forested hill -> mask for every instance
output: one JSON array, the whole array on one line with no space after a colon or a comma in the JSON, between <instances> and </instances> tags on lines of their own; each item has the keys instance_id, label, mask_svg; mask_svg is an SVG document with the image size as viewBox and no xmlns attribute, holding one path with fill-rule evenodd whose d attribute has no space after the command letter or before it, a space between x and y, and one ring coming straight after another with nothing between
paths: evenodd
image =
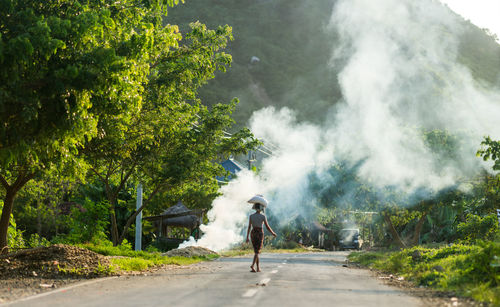
<instances>
[{"instance_id":1,"label":"forested hill","mask_svg":"<svg viewBox=\"0 0 500 307\"><path fill-rule=\"evenodd\" d=\"M336 40L334 32L325 30L331 16L334 0L317 0L311 1L291 0L186 0L186 3L169 10L168 23L178 24L185 30L189 22L198 20L213 29L220 25L228 24L233 27L234 40L230 45L228 52L233 56L233 65L226 74L221 73L201 90L202 101L207 104L227 101L237 96L241 102L234 115L237 122L243 125L253 111L267 105L283 106L287 105L298 111L299 116L307 120L321 119L325 111L341 97L337 78L337 71L328 66ZM500 46L482 30L465 21L467 27L461 38L459 60L470 68L474 77L495 85L500 84Z\"/></svg>"}]
</instances>

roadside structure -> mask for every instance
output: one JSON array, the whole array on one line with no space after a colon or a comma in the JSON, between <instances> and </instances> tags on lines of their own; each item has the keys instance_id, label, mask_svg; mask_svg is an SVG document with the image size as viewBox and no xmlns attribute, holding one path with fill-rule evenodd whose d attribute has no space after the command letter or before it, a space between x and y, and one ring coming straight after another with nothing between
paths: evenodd
<instances>
[{"instance_id":1,"label":"roadside structure","mask_svg":"<svg viewBox=\"0 0 500 307\"><path fill-rule=\"evenodd\" d=\"M163 241L168 246L174 246L179 244L193 236L196 240L200 238L200 231L199 227L203 222L206 211L206 209L188 209L180 200L177 204L168 208L159 215L146 217L144 219L152 222L156 232L157 241Z\"/></svg>"}]
</instances>

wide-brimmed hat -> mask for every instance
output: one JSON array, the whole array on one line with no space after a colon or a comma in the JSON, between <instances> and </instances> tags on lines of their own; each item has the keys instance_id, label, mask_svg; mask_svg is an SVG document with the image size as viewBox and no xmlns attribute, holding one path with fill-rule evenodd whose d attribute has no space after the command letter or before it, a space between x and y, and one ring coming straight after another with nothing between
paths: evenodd
<instances>
[{"instance_id":1,"label":"wide-brimmed hat","mask_svg":"<svg viewBox=\"0 0 500 307\"><path fill-rule=\"evenodd\" d=\"M248 199L248 203L256 204L260 204L265 207L267 207L268 203L268 201L262 196L264 195L254 195L249 201Z\"/></svg>"}]
</instances>

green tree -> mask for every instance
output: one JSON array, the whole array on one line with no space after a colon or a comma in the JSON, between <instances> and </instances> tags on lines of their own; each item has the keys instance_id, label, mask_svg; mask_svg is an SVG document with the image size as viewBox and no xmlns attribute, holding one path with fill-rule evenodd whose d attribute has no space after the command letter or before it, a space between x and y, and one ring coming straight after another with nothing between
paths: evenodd
<instances>
[{"instance_id":1,"label":"green tree","mask_svg":"<svg viewBox=\"0 0 500 307\"><path fill-rule=\"evenodd\" d=\"M142 103L143 84L149 74L148 53L143 52L153 47L151 30L155 24L161 24L161 17L167 11L163 1L129 0L120 1L74 0L44 1L26 0L5 0L0 3L0 184L5 191L4 204L0 221L0 249L7 247L7 231L15 197L25 184L39 173L52 169L69 169L69 174L75 174L75 168L81 173L85 172L84 165L75 157L82 143L103 132L96 130L103 114L119 123L138 114ZM170 27L172 33L176 27ZM171 0L167 4L175 3Z\"/></svg>"},{"instance_id":2,"label":"green tree","mask_svg":"<svg viewBox=\"0 0 500 307\"><path fill-rule=\"evenodd\" d=\"M489 136L485 137L486 138L481 142L482 148L478 150L477 155L482 157L484 161L492 160L494 162L493 169L494 170L500 171L500 141L498 141L492 140Z\"/></svg>"},{"instance_id":3,"label":"green tree","mask_svg":"<svg viewBox=\"0 0 500 307\"><path fill-rule=\"evenodd\" d=\"M498 206L500 202L500 173L495 174L487 174L484 179L484 184L479 188L484 191L484 196L481 200L480 206L484 212L493 213L495 209L499 208ZM500 171L500 141L496 141L492 139L488 135L481 143L482 147L478 150L477 155L482 157L484 161L492 160L494 164L492 168L496 171Z\"/></svg>"},{"instance_id":4,"label":"green tree","mask_svg":"<svg viewBox=\"0 0 500 307\"><path fill-rule=\"evenodd\" d=\"M243 129L228 137L224 131L230 129L234 122L230 116L236 104L216 105L210 109L202 105L197 98L197 89L214 76L215 71L220 70L224 71L231 61L231 57L220 50L226 46L228 40L232 38L231 29L228 25L211 31L198 22L191 24L191 32L186 34L186 42L180 44L181 36L174 27L158 25L152 28L153 46L142 55L149 60L149 75L143 85L146 90L143 95L141 111L134 116L117 122L114 117L101 117L97 129L100 133L86 144L82 151L83 156L89 165L92 173L104 185L107 198L110 204L111 238L114 245L121 243L135 218L157 193L195 181L211 190L216 183L214 178L222 170L214 162L230 154L243 152L257 144L248 129ZM140 180L148 188L143 207L138 210L132 209L121 226L117 212L120 193L132 179Z\"/></svg>"}]
</instances>

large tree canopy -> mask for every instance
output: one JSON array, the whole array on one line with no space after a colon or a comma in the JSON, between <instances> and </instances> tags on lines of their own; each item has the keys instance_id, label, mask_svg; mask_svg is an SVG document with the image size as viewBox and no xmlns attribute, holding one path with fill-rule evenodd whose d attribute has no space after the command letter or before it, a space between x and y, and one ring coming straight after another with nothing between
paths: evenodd
<instances>
[{"instance_id":1,"label":"large tree canopy","mask_svg":"<svg viewBox=\"0 0 500 307\"><path fill-rule=\"evenodd\" d=\"M230 63L230 56L218 51L231 36L230 27L221 27L216 31L209 31L200 23L193 24L192 31L186 36L191 44L178 45L182 37L176 26L164 24L167 5L173 5L179 1L126 0L122 1L72 0L46 1L22 0L2 0L0 5L0 182L5 190L4 205L0 222L0 248L7 246L6 233L14 199L18 191L40 171L69 169L68 174L85 174L85 162L92 162L97 174L102 168L101 161L111 162L109 170L124 172L123 166L128 165L129 175L134 171L139 159L160 145L165 138L172 140L173 132L191 124L199 104L196 98L196 89L213 75L214 71Z\"/></svg>"},{"instance_id":2,"label":"large tree canopy","mask_svg":"<svg viewBox=\"0 0 500 307\"><path fill-rule=\"evenodd\" d=\"M203 25L197 22L191 24L191 32L187 33L185 42L181 41L181 34L165 32L171 27L158 25L150 29L152 40L152 47L142 53L147 60L149 73L143 85L144 89L141 111L133 116L117 118L113 115L100 116L97 126L98 135L86 143L82 153L93 174L105 187L107 199L110 203L111 235L114 244L119 244L124 238L127 231L139 210L127 217L122 233L118 231L117 211L118 197L133 175L147 185L148 197L145 204L157 193L194 180L206 185L215 182L218 168L215 163L220 156L226 156L231 153L239 153L256 144L248 130L242 130L227 139L223 130L230 128L233 122L230 117L234 105L216 106L211 110L202 105L196 97L197 89L214 76L215 71L222 70L231 62L231 57L220 51L232 37L231 28L227 26L210 31Z\"/></svg>"}]
</instances>

